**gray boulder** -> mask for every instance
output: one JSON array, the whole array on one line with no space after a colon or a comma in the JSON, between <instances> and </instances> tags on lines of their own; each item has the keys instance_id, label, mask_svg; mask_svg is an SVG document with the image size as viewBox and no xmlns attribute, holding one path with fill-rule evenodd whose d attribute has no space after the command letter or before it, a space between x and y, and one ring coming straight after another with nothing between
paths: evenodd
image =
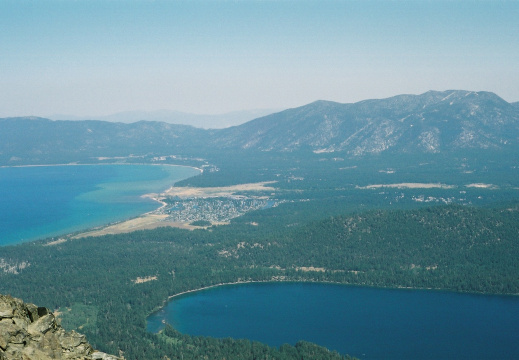
<instances>
[{"instance_id":1,"label":"gray boulder","mask_svg":"<svg viewBox=\"0 0 519 360\"><path fill-rule=\"evenodd\" d=\"M0 360L16 360L20 359L29 360L47 360L54 359L67 360L71 359L98 360L124 360L122 358L96 351L87 341L85 336L74 331L67 332L56 322L56 318L49 309L31 304L25 304L19 299L0 294Z\"/></svg>"}]
</instances>

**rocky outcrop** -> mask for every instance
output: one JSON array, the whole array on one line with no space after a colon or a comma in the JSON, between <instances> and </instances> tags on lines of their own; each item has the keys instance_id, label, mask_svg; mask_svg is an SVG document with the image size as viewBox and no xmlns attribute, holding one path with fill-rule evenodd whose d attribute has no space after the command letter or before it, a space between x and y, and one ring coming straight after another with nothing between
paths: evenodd
<instances>
[{"instance_id":1,"label":"rocky outcrop","mask_svg":"<svg viewBox=\"0 0 519 360\"><path fill-rule=\"evenodd\" d=\"M87 341L85 336L74 331L67 332L56 322L56 318L49 309L31 304L26 304L19 299L0 294L0 360L20 359L27 360L68 359L111 360L120 360L121 358L96 351Z\"/></svg>"}]
</instances>

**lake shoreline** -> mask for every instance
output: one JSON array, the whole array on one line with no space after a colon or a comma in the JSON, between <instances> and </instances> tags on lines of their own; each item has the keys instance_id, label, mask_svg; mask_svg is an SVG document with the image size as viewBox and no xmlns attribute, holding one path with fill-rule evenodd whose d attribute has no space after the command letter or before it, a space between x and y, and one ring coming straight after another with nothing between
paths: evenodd
<instances>
[{"instance_id":1,"label":"lake shoreline","mask_svg":"<svg viewBox=\"0 0 519 360\"><path fill-rule=\"evenodd\" d=\"M193 166L185 165L169 164L147 163L64 163L60 164L38 164L16 165L1 165L0 168L19 168L42 167L47 167L70 166L115 166L113 165L130 166L134 165L137 166L170 166L191 168L203 173L203 169Z\"/></svg>"},{"instance_id":2,"label":"lake shoreline","mask_svg":"<svg viewBox=\"0 0 519 360\"><path fill-rule=\"evenodd\" d=\"M167 205L159 196L171 188L176 182L187 178L197 176L203 173L203 169L197 167L184 165L168 164L134 163L87 163L83 164L73 163L66 163L64 164L49 164L0 166L0 169L35 168L54 168L77 167L85 168L90 166L94 167L101 166L136 166L173 167L193 170L197 172L190 176L183 178L175 179L174 170L167 170L167 178L172 177L172 181L161 188L159 193L152 193L145 191L136 194L136 199L151 200L158 203L159 206L155 208L151 202L148 202L147 209L139 214L138 207L135 215L127 214L123 212L120 220L111 221L109 220L103 224L91 226L88 223L83 226L79 223L68 228L58 229L46 234L42 230L41 234L32 235L27 237L23 236L16 240L10 241L0 246L7 246L25 243L44 241L46 245L52 245L60 243L69 239L79 238L81 234L88 234L97 232L115 226L126 226L121 224L131 221L132 223L139 222L144 222L143 226L139 226L136 230L143 228L155 228L160 219L156 219L156 214ZM153 219L154 226L148 225ZM31 217L30 212L26 216ZM167 223L167 226L175 225ZM184 173L185 170L178 170Z\"/></svg>"},{"instance_id":3,"label":"lake shoreline","mask_svg":"<svg viewBox=\"0 0 519 360\"><path fill-rule=\"evenodd\" d=\"M232 196L234 192L253 191L274 191L275 189L266 185L274 183L276 181L264 181L266 182L250 183L219 187L178 187L172 186L160 193L151 193L140 196L143 198L148 198L158 202L162 205L158 208L148 212L134 218L111 224L99 228L73 235L68 235L73 239L91 236L101 236L109 234L116 234L127 233L133 231L154 229L160 227L172 227L190 230L199 229L202 227L190 225L189 222L175 221L168 220L168 216L160 212L168 205L164 200L167 197L177 197L182 199L197 198L226 197ZM227 224L226 222L213 222L213 225L218 225Z\"/></svg>"},{"instance_id":4,"label":"lake shoreline","mask_svg":"<svg viewBox=\"0 0 519 360\"><path fill-rule=\"evenodd\" d=\"M515 297L519 297L519 293L515 294L488 293L484 292L475 292L457 291L452 289L442 288L427 288L413 287L397 286L390 287L358 284L354 283L340 282L321 280L316 281L312 280L298 279L272 279L268 280L241 280L233 282L219 283L202 287L184 291L169 296L163 301L162 305L150 312L147 318L164 308L170 301L177 297L202 291L218 287L249 284L272 283L304 283L323 284L347 286L356 287L377 289L394 290L425 291L440 292L444 292L456 294L490 296Z\"/></svg>"},{"instance_id":5,"label":"lake shoreline","mask_svg":"<svg viewBox=\"0 0 519 360\"><path fill-rule=\"evenodd\" d=\"M421 358L425 351L434 350L436 358L457 358L473 347L475 338L492 338L471 353L476 354L486 350L485 357L500 349L506 355L516 339L517 298L490 295L482 296L451 291L408 291L400 292L398 288L386 288L318 281L284 281L245 281L201 287L206 290L215 286L254 283L269 283L273 285L244 287L184 297L178 302L169 303L168 307L154 313L147 318L147 328L150 333L159 333L167 323L181 333L193 336L209 336L217 338L244 338L277 347L284 343L294 345L300 340L308 341L342 353L369 359L392 358ZM494 312L506 306L508 315L495 317ZM484 325L490 322L504 333L492 329L486 331ZM456 344L464 344L454 353L451 342L454 337ZM382 327L381 338L369 336ZM196 292L192 290L176 294L168 299ZM249 329L248 322L257 324L258 331ZM425 349L419 340L424 338L430 339ZM500 343L491 350L484 348L491 343ZM323 328L334 330L323 335ZM272 335L273 329L280 329L278 333ZM326 285L322 288L309 285ZM290 315L291 309L298 309ZM339 285L355 285L345 287Z\"/></svg>"},{"instance_id":6,"label":"lake shoreline","mask_svg":"<svg viewBox=\"0 0 519 360\"><path fill-rule=\"evenodd\" d=\"M430 291L447 292L451 293L472 295L493 296L515 297L519 297L519 293L515 294L488 293L486 292L475 292L461 291L445 288L430 288L416 287L394 286L380 286L331 281L321 280L316 281L312 280L296 279L272 279L270 280L252 280L220 283L199 288L191 290L187 290L173 295L168 296L167 301L179 296L222 286L226 286L259 283L315 283L330 284L379 289L386 289L418 291Z\"/></svg>"}]
</instances>

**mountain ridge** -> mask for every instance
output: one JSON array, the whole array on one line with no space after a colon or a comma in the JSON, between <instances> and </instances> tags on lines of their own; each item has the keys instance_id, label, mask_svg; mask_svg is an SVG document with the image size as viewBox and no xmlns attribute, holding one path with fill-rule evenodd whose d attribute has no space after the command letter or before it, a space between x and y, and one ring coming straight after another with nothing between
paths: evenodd
<instances>
[{"instance_id":1,"label":"mountain ridge","mask_svg":"<svg viewBox=\"0 0 519 360\"><path fill-rule=\"evenodd\" d=\"M63 161L88 160L96 157L153 154L165 155L176 154L205 154L217 151L241 151L245 150L282 152L304 150L316 153L329 153L338 152L351 156L390 153L410 154L415 153L445 153L469 150L501 150L519 147L519 103L509 103L493 93L481 91L448 90L444 91L431 91L418 95L403 94L383 99L372 99L346 104L322 100L255 119L243 124L223 129L205 130L186 125L167 124L163 122L141 121L128 124L93 120L74 121L52 120L34 117L0 119L0 163L10 165L45 162L59 159Z\"/></svg>"},{"instance_id":2,"label":"mountain ridge","mask_svg":"<svg viewBox=\"0 0 519 360\"><path fill-rule=\"evenodd\" d=\"M97 120L71 121L54 120L32 117L25 118L8 118L0 119L0 162L14 165L28 163L38 163L62 161L93 161L93 158L109 156L128 156L132 154L137 154L159 152L165 153L178 152L187 147L196 146L208 136L208 131L190 126L144 121L128 124L109 122Z\"/></svg>"},{"instance_id":3,"label":"mountain ridge","mask_svg":"<svg viewBox=\"0 0 519 360\"><path fill-rule=\"evenodd\" d=\"M192 126L205 129L217 129L240 125L253 119L279 111L272 109L256 109L250 110L235 111L221 114L199 114L170 110L165 110L147 111L141 110L117 112L109 115L97 116L78 116L57 114L45 117L54 120L71 120L75 121L92 120L97 120L113 122L132 123L142 121L152 121L163 122L171 124Z\"/></svg>"},{"instance_id":4,"label":"mountain ridge","mask_svg":"<svg viewBox=\"0 0 519 360\"><path fill-rule=\"evenodd\" d=\"M516 107L491 92L474 92L460 90L430 91L420 95L399 95L384 99L372 99L349 104L344 104L320 100L307 105L256 119L240 126L223 130L214 142L219 147L248 149L253 148L264 151L291 151L307 146L316 152L327 152L344 151L353 155L361 155L371 153L378 153L389 150L400 152L420 151L425 152L437 152L459 148L499 148L508 142L517 143L519 131L519 113Z\"/></svg>"}]
</instances>

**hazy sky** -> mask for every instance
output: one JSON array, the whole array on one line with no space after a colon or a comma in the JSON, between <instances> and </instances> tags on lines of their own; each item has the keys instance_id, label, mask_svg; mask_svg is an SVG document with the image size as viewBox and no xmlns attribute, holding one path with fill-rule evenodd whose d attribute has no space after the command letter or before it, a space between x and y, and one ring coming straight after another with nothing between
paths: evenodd
<instances>
[{"instance_id":1,"label":"hazy sky","mask_svg":"<svg viewBox=\"0 0 519 360\"><path fill-rule=\"evenodd\" d=\"M151 110L166 109L208 114L248 109L296 107L319 99L348 103L370 98L382 98L404 93L418 94L430 90L464 89L493 91L508 101L519 101L519 1L422 1L303 1L192 1L0 0L0 117L10 116L63 114L80 115L102 115L128 110Z\"/></svg>"}]
</instances>

